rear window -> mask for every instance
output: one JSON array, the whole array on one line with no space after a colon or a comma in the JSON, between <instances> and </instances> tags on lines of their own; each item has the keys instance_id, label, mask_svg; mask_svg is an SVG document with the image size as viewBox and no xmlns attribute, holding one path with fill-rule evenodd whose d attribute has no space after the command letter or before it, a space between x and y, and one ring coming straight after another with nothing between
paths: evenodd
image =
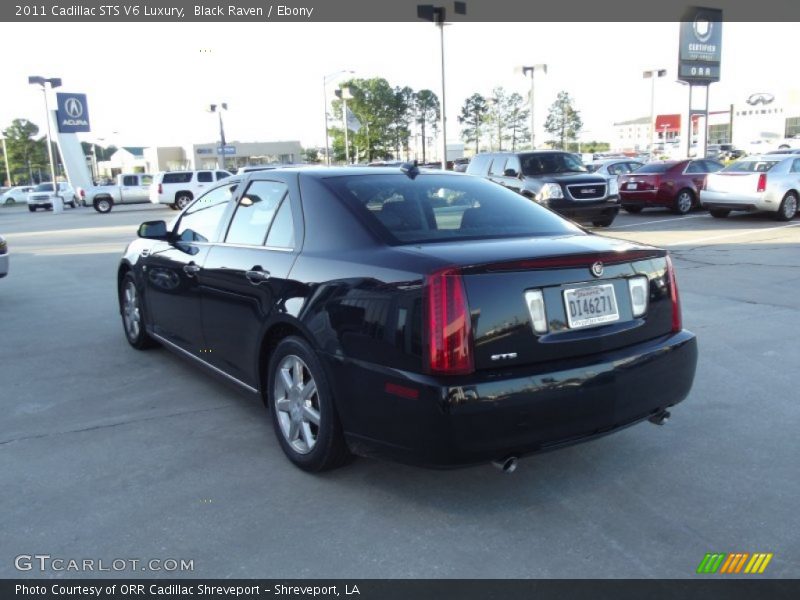
<instances>
[{"instance_id":1,"label":"rear window","mask_svg":"<svg viewBox=\"0 0 800 600\"><path fill-rule=\"evenodd\" d=\"M659 173L664 173L674 165L666 163L650 163L644 165L636 170L636 174Z\"/></svg>"},{"instance_id":2,"label":"rear window","mask_svg":"<svg viewBox=\"0 0 800 600\"><path fill-rule=\"evenodd\" d=\"M350 206L388 243L397 244L519 237L546 236L581 233L580 229L557 215L514 192L483 179L450 175L420 175L412 179L402 174L333 177L322 181Z\"/></svg>"},{"instance_id":3,"label":"rear window","mask_svg":"<svg viewBox=\"0 0 800 600\"><path fill-rule=\"evenodd\" d=\"M188 171L186 172L177 172L165 173L161 182L165 184L178 183L188 183L192 181L193 172Z\"/></svg>"},{"instance_id":4,"label":"rear window","mask_svg":"<svg viewBox=\"0 0 800 600\"><path fill-rule=\"evenodd\" d=\"M755 160L742 160L734 163L723 170L723 172L738 172L742 173L759 172L767 172L781 161Z\"/></svg>"}]
</instances>

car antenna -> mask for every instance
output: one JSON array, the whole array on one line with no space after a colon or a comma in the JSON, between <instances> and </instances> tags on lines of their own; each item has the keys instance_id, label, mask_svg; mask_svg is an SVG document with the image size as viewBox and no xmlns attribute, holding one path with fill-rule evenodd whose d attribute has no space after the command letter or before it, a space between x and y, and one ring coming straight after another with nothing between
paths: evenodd
<instances>
[{"instance_id":1,"label":"car antenna","mask_svg":"<svg viewBox=\"0 0 800 600\"><path fill-rule=\"evenodd\" d=\"M406 162L401 165L401 171L409 177L409 178L414 179L419 173L418 163L416 159L412 162Z\"/></svg>"}]
</instances>

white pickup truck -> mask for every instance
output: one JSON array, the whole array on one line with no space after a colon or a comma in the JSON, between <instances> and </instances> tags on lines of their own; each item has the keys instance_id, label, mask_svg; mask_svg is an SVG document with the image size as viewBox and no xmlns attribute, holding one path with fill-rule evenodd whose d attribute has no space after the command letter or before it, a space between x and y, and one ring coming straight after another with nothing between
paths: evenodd
<instances>
[{"instance_id":1,"label":"white pickup truck","mask_svg":"<svg viewBox=\"0 0 800 600\"><path fill-rule=\"evenodd\" d=\"M79 189L82 205L87 206L92 206L100 213L109 213L115 204L137 204L150 202L149 191L153 178L151 174L136 173L138 174L118 174L115 184L95 186L85 189Z\"/></svg>"}]
</instances>

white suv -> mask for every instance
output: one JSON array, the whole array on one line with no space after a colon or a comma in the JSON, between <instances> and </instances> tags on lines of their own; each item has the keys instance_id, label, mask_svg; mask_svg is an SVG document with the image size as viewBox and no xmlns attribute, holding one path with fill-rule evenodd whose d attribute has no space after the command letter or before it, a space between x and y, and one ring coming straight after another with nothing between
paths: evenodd
<instances>
[{"instance_id":1,"label":"white suv","mask_svg":"<svg viewBox=\"0 0 800 600\"><path fill-rule=\"evenodd\" d=\"M182 210L195 198L201 195L208 189L213 186L215 182L231 176L230 172L219 170L199 170L195 171L175 171L161 172L156 174L150 187L150 202L156 204L166 204L176 210Z\"/></svg>"},{"instance_id":2,"label":"white suv","mask_svg":"<svg viewBox=\"0 0 800 600\"><path fill-rule=\"evenodd\" d=\"M58 182L58 189L57 194L54 190L54 185L50 182L37 184L27 196L28 211L33 212L40 208L47 210L53 208L53 204L56 196L61 196L62 203L76 209L78 205L78 198L76 192L69 183L63 182Z\"/></svg>"}]
</instances>

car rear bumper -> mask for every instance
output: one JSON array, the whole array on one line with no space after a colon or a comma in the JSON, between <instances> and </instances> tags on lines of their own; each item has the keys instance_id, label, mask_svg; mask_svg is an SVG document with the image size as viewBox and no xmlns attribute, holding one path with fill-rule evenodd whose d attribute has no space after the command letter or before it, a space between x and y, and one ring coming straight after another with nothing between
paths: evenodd
<instances>
[{"instance_id":1,"label":"car rear bumper","mask_svg":"<svg viewBox=\"0 0 800 600\"><path fill-rule=\"evenodd\" d=\"M548 206L550 209L565 217L578 221L590 221L609 219L615 218L619 211L620 207L616 200L616 196L613 196L611 201L596 202L566 201L551 202Z\"/></svg>"},{"instance_id":2,"label":"car rear bumper","mask_svg":"<svg viewBox=\"0 0 800 600\"><path fill-rule=\"evenodd\" d=\"M700 202L703 207L708 208L718 208L743 211L777 211L780 204L771 194L734 194L727 192L723 192L707 190L702 190L700 196Z\"/></svg>"},{"instance_id":3,"label":"car rear bumper","mask_svg":"<svg viewBox=\"0 0 800 600\"><path fill-rule=\"evenodd\" d=\"M620 204L624 206L639 206L643 207L654 206L660 206L669 207L674 201L674 197L670 195L665 194L659 190L621 191L620 192Z\"/></svg>"},{"instance_id":4,"label":"car rear bumper","mask_svg":"<svg viewBox=\"0 0 800 600\"><path fill-rule=\"evenodd\" d=\"M696 337L687 330L602 355L513 369L484 372L452 380L383 368L378 365L325 356L347 440L354 453L432 467L453 467L539 452L601 436L646 419L683 400L692 388L697 359Z\"/></svg>"}]
</instances>

